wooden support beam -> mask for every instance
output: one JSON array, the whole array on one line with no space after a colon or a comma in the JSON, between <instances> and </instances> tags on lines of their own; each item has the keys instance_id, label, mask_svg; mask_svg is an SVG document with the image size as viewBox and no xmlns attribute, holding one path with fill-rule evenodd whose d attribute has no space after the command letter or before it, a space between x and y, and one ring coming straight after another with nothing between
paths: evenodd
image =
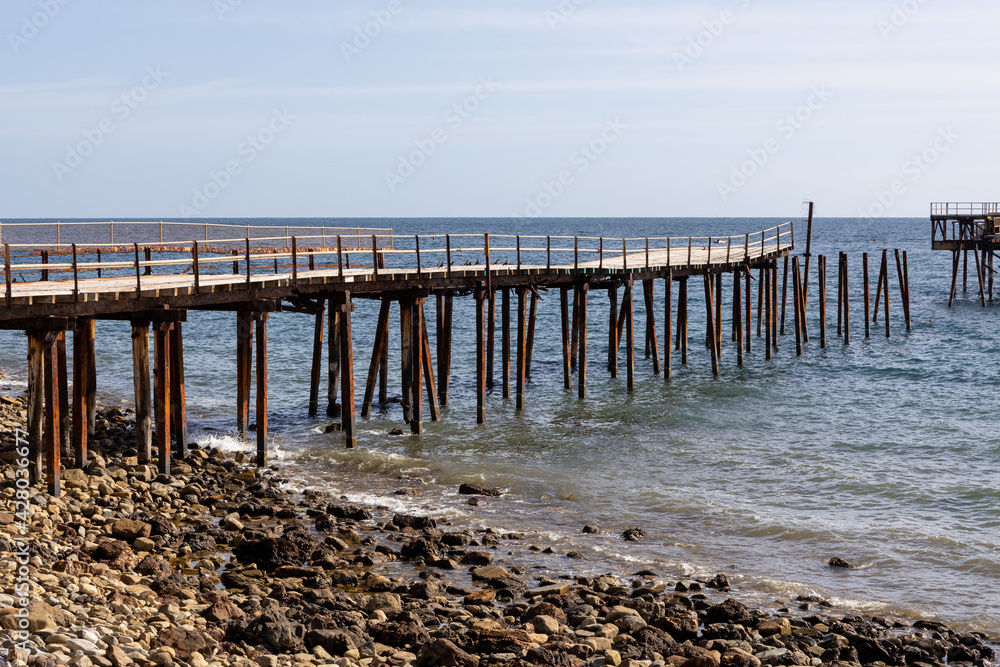
<instances>
[{"instance_id":1,"label":"wooden support beam","mask_svg":"<svg viewBox=\"0 0 1000 667\"><path fill-rule=\"evenodd\" d=\"M353 353L352 313L354 308L350 291L338 292L337 306L339 313L339 330L341 390L342 409L341 410L342 428L345 438L345 446L350 449L355 448L357 444L356 412L354 378Z\"/></svg>"},{"instance_id":2,"label":"wooden support beam","mask_svg":"<svg viewBox=\"0 0 1000 667\"><path fill-rule=\"evenodd\" d=\"M807 299L805 289L805 279L802 273L803 267L801 261L799 264L799 278L798 276L799 286L798 298L799 302L798 305L800 321L799 327L803 344L808 343L810 339L808 330L807 309Z\"/></svg>"},{"instance_id":3,"label":"wooden support beam","mask_svg":"<svg viewBox=\"0 0 1000 667\"><path fill-rule=\"evenodd\" d=\"M757 325L756 337L761 337L762 332L764 308L765 284L769 284L770 281L765 279L765 272L770 270L762 265L759 270L758 283Z\"/></svg>"},{"instance_id":4,"label":"wooden support beam","mask_svg":"<svg viewBox=\"0 0 1000 667\"><path fill-rule=\"evenodd\" d=\"M761 284L758 289L763 290L765 299L765 310L763 317L765 328L765 337L764 341L765 347L765 360L771 360L773 355L772 334L772 329L776 323L773 316L774 308L774 304L772 298L772 284L773 280L772 271L769 267L761 271ZM760 322L761 318L759 316L758 321L758 328L760 328Z\"/></svg>"},{"instance_id":5,"label":"wooden support beam","mask_svg":"<svg viewBox=\"0 0 1000 667\"><path fill-rule=\"evenodd\" d=\"M869 264L868 252L862 254L863 270L863 299L865 327L865 338L870 340L871 333L870 289Z\"/></svg>"},{"instance_id":6,"label":"wooden support beam","mask_svg":"<svg viewBox=\"0 0 1000 667\"><path fill-rule=\"evenodd\" d=\"M318 416L319 393L322 371L322 360L324 329L324 322L326 318L325 303L321 301L320 311L315 314L314 321L312 356L310 374L310 388L308 408L308 413L310 417Z\"/></svg>"},{"instance_id":7,"label":"wooden support beam","mask_svg":"<svg viewBox=\"0 0 1000 667\"><path fill-rule=\"evenodd\" d=\"M184 364L182 322L175 322L170 330L171 400L171 411L173 431L178 457L182 459L186 457L188 452L188 433L186 407L186 392L184 376Z\"/></svg>"},{"instance_id":8,"label":"wooden support beam","mask_svg":"<svg viewBox=\"0 0 1000 667\"><path fill-rule=\"evenodd\" d=\"M254 318L256 333L256 400L255 409L256 431L256 464L258 468L266 467L267 461L268 413L268 372L267 327L268 313L255 313Z\"/></svg>"},{"instance_id":9,"label":"wooden support beam","mask_svg":"<svg viewBox=\"0 0 1000 667\"><path fill-rule=\"evenodd\" d=\"M331 418L341 417L342 411L341 406L338 402L338 392L340 383L341 367L341 314L337 309L337 303L335 299L329 299L327 327L328 333L328 358L327 381L327 402L326 415Z\"/></svg>"},{"instance_id":10,"label":"wooden support beam","mask_svg":"<svg viewBox=\"0 0 1000 667\"><path fill-rule=\"evenodd\" d=\"M718 347L716 343L716 333L713 291L713 275L705 273L704 278L704 284L706 308L706 329L708 340L708 347L710 351L713 375L717 377L720 373L718 354Z\"/></svg>"},{"instance_id":11,"label":"wooden support beam","mask_svg":"<svg viewBox=\"0 0 1000 667\"><path fill-rule=\"evenodd\" d=\"M647 343L646 358L652 357L654 374L658 375L661 371L661 366L659 350L657 330L654 310L655 284L653 279L647 279L643 281L645 313L646 313L646 323Z\"/></svg>"},{"instance_id":12,"label":"wooden support beam","mask_svg":"<svg viewBox=\"0 0 1000 667\"><path fill-rule=\"evenodd\" d=\"M370 419L371 409L376 383L383 354L388 342L389 330L389 312L391 305L391 301L384 298L381 302L375 334L375 339L366 384L361 413L361 419Z\"/></svg>"},{"instance_id":13,"label":"wooden support beam","mask_svg":"<svg viewBox=\"0 0 1000 667\"><path fill-rule=\"evenodd\" d=\"M138 463L148 464L152 458L152 418L153 410L150 386L149 333L149 321L134 321L131 323L132 333L133 371L136 418L135 434Z\"/></svg>"},{"instance_id":14,"label":"wooden support beam","mask_svg":"<svg viewBox=\"0 0 1000 667\"><path fill-rule=\"evenodd\" d=\"M434 370L432 364L431 351L423 306L421 304L421 333L423 353L423 372L426 387L431 418L432 422L439 422L441 418L440 404L434 377Z\"/></svg>"},{"instance_id":15,"label":"wooden support beam","mask_svg":"<svg viewBox=\"0 0 1000 667\"><path fill-rule=\"evenodd\" d=\"M91 320L80 318L74 331L73 360L73 390L72 439L75 467L82 469L86 467L88 456L87 399L88 373L89 369L88 356L94 353L89 347L88 334L89 328L88 324Z\"/></svg>"},{"instance_id":16,"label":"wooden support beam","mask_svg":"<svg viewBox=\"0 0 1000 667\"><path fill-rule=\"evenodd\" d=\"M510 378L511 358L511 337L510 288L504 288L502 291L502 311L501 315L502 323L501 363L502 371L502 397L509 400L511 392ZM564 338L565 336L565 326L564 328Z\"/></svg>"},{"instance_id":17,"label":"wooden support beam","mask_svg":"<svg viewBox=\"0 0 1000 667\"><path fill-rule=\"evenodd\" d=\"M68 376L68 366L66 340L65 332L58 332L57 344L58 348L58 373L56 377L59 384L58 390L59 402L59 438L61 449L61 458L69 461L72 455L72 422L69 408L70 404Z\"/></svg>"},{"instance_id":18,"label":"wooden support beam","mask_svg":"<svg viewBox=\"0 0 1000 667\"><path fill-rule=\"evenodd\" d=\"M905 318L907 331L911 331L911 314L910 285L908 275L908 258L907 251L903 251L902 256L903 278L904 288L904 300ZM993 255L991 252L991 277L993 274L992 269Z\"/></svg>"},{"instance_id":19,"label":"wooden support beam","mask_svg":"<svg viewBox=\"0 0 1000 667\"><path fill-rule=\"evenodd\" d=\"M904 314L904 320L906 324L907 331L910 330L908 305L907 304L907 288L902 265L901 255L899 249L895 249L894 252L901 302ZM992 281L992 273L991 278Z\"/></svg>"},{"instance_id":20,"label":"wooden support beam","mask_svg":"<svg viewBox=\"0 0 1000 667\"><path fill-rule=\"evenodd\" d=\"M252 313L246 310L242 310L237 312L237 408L237 431L240 438L244 440L248 439L249 411L249 405L252 377L253 331ZM133 328L133 340L135 337L135 333Z\"/></svg>"},{"instance_id":21,"label":"wooden support beam","mask_svg":"<svg viewBox=\"0 0 1000 667\"><path fill-rule=\"evenodd\" d=\"M826 285L826 271L827 267L825 255L820 255L818 259L818 274L819 306L820 328L820 345L822 349L826 349L826 332L827 328L826 323L826 298L827 294ZM866 288L866 295L868 291Z\"/></svg>"},{"instance_id":22,"label":"wooden support beam","mask_svg":"<svg viewBox=\"0 0 1000 667\"><path fill-rule=\"evenodd\" d=\"M486 343L485 336L485 317L486 299L485 290L481 286L476 288L475 295L476 321L476 365L477 371L476 382L477 404L477 424L485 424L485 399L486 389L485 366L486 362L485 347Z\"/></svg>"},{"instance_id":23,"label":"wooden support beam","mask_svg":"<svg viewBox=\"0 0 1000 667\"><path fill-rule=\"evenodd\" d=\"M401 404L404 422L408 424L412 421L412 396L411 396L413 372L412 325L412 309L413 303L412 299L401 299L400 304L400 341L401 363Z\"/></svg>"},{"instance_id":24,"label":"wooden support beam","mask_svg":"<svg viewBox=\"0 0 1000 667\"><path fill-rule=\"evenodd\" d=\"M165 322L159 322L154 325L155 340L154 345L154 390L155 436L158 459L158 470L163 474L170 475L171 439L171 379L170 330L174 324Z\"/></svg>"},{"instance_id":25,"label":"wooden support beam","mask_svg":"<svg viewBox=\"0 0 1000 667\"><path fill-rule=\"evenodd\" d=\"M949 295L949 308L953 307L953 305L956 295L957 280L960 258L960 251L956 250L953 253L953 259L952 276L951 287Z\"/></svg>"},{"instance_id":26,"label":"wooden support beam","mask_svg":"<svg viewBox=\"0 0 1000 667\"><path fill-rule=\"evenodd\" d=\"M586 398L587 364L587 296L589 288L589 284L585 282L578 284L577 293L579 298L578 335L578 395L581 400Z\"/></svg>"},{"instance_id":27,"label":"wooden support beam","mask_svg":"<svg viewBox=\"0 0 1000 667\"><path fill-rule=\"evenodd\" d=\"M526 301L527 287L517 287L517 310L518 314L517 331L517 340L516 381L516 409L519 413L524 410L526 406L525 394L527 378L527 306Z\"/></svg>"},{"instance_id":28,"label":"wooden support beam","mask_svg":"<svg viewBox=\"0 0 1000 667\"><path fill-rule=\"evenodd\" d=\"M887 250L883 250L883 263L885 270L882 275L884 295L884 313L886 338L891 338L890 313L890 302L889 275L887 255Z\"/></svg>"},{"instance_id":29,"label":"wooden support beam","mask_svg":"<svg viewBox=\"0 0 1000 667\"><path fill-rule=\"evenodd\" d=\"M59 394L60 384L58 376L59 365L58 334L49 333L45 335L43 344L45 361L43 375L46 410L44 432L46 456L45 466L48 491L49 495L56 497L61 495L60 464L60 398Z\"/></svg>"},{"instance_id":30,"label":"wooden support beam","mask_svg":"<svg viewBox=\"0 0 1000 667\"><path fill-rule=\"evenodd\" d=\"M569 294L569 287L560 287L561 343L564 389L568 390L572 388L572 369L570 349Z\"/></svg>"},{"instance_id":31,"label":"wooden support beam","mask_svg":"<svg viewBox=\"0 0 1000 667\"><path fill-rule=\"evenodd\" d=\"M771 273L772 271L771 286L772 296L771 300L772 308L772 312L771 343L773 350L778 351L779 347L778 342L779 337L778 330L778 294L777 290L778 280L778 273L777 260L772 261ZM786 255L786 267L788 259Z\"/></svg>"},{"instance_id":32,"label":"wooden support beam","mask_svg":"<svg viewBox=\"0 0 1000 667\"><path fill-rule=\"evenodd\" d=\"M537 289L531 289L531 294L528 321L525 360L525 372L526 378L530 379L531 375L531 367L535 334L535 327L538 307L539 297Z\"/></svg>"},{"instance_id":33,"label":"wooden support beam","mask_svg":"<svg viewBox=\"0 0 1000 667\"><path fill-rule=\"evenodd\" d=\"M851 337L850 333L850 303L849 280L849 261L847 253L842 253L843 268L844 312L844 344L849 346Z\"/></svg>"},{"instance_id":34,"label":"wooden support beam","mask_svg":"<svg viewBox=\"0 0 1000 667\"><path fill-rule=\"evenodd\" d=\"M634 316L634 279L630 276L625 287L625 294L623 307L626 308L626 366L627 388L628 392L634 392L635 388L634 368L635 364Z\"/></svg>"},{"instance_id":35,"label":"wooden support beam","mask_svg":"<svg viewBox=\"0 0 1000 667\"><path fill-rule=\"evenodd\" d=\"M688 365L688 301L687 297L688 289L688 276L680 278L678 301L678 337L681 354L682 365Z\"/></svg>"},{"instance_id":36,"label":"wooden support beam","mask_svg":"<svg viewBox=\"0 0 1000 667\"><path fill-rule=\"evenodd\" d=\"M715 304L715 335L714 339L716 347L716 353L717 359L721 359L722 337L722 302L723 298L722 279L722 273L720 272L715 275L715 286L714 290Z\"/></svg>"},{"instance_id":37,"label":"wooden support beam","mask_svg":"<svg viewBox=\"0 0 1000 667\"><path fill-rule=\"evenodd\" d=\"M665 291L664 304L664 379L669 380L672 375L673 330L672 326L673 306L673 284L672 269L668 268L666 277L664 280L664 287Z\"/></svg>"},{"instance_id":38,"label":"wooden support beam","mask_svg":"<svg viewBox=\"0 0 1000 667\"><path fill-rule=\"evenodd\" d=\"M424 298L416 298L411 305L410 332L410 347L413 357L410 394L411 402L411 419L410 423L411 433L415 435L422 435L422 414L423 403L422 372L424 364L424 353L422 333L423 328Z\"/></svg>"},{"instance_id":39,"label":"wooden support beam","mask_svg":"<svg viewBox=\"0 0 1000 667\"><path fill-rule=\"evenodd\" d=\"M95 431L97 403L96 399L97 387L96 360L96 321L92 318L82 318L84 325L84 335L87 352L85 363L87 364L86 379L87 426L88 436L93 436Z\"/></svg>"},{"instance_id":40,"label":"wooden support beam","mask_svg":"<svg viewBox=\"0 0 1000 667\"><path fill-rule=\"evenodd\" d=\"M783 262L783 274L781 298L780 329L780 335L784 336L786 333L786 310L788 291L789 265L789 257L786 255Z\"/></svg>"},{"instance_id":41,"label":"wooden support beam","mask_svg":"<svg viewBox=\"0 0 1000 667\"><path fill-rule=\"evenodd\" d=\"M494 386L494 371L496 308L495 291L490 291L487 298L487 320L486 365L486 382L488 390L492 390Z\"/></svg>"},{"instance_id":42,"label":"wooden support beam","mask_svg":"<svg viewBox=\"0 0 1000 667\"><path fill-rule=\"evenodd\" d=\"M794 320L796 347L796 356L801 358L803 341L802 331L803 327L801 309L801 287L800 270L797 256L792 259L793 268L792 275L793 288L794 312L793 316Z\"/></svg>"},{"instance_id":43,"label":"wooden support beam","mask_svg":"<svg viewBox=\"0 0 1000 667\"><path fill-rule=\"evenodd\" d=\"M44 478L43 431L44 407L44 380L45 332L27 331L28 345L28 373L27 418L29 458L29 472L32 484L40 484Z\"/></svg>"},{"instance_id":44,"label":"wooden support beam","mask_svg":"<svg viewBox=\"0 0 1000 667\"><path fill-rule=\"evenodd\" d=\"M745 332L745 344L747 354L752 353L752 293L752 271L748 263L744 268L745 276L745 307L746 311Z\"/></svg>"},{"instance_id":45,"label":"wooden support beam","mask_svg":"<svg viewBox=\"0 0 1000 667\"><path fill-rule=\"evenodd\" d=\"M609 320L608 367L611 378L618 378L618 352L620 337L618 323L619 318L618 297L617 285L610 285L608 290L610 311Z\"/></svg>"},{"instance_id":46,"label":"wooden support beam","mask_svg":"<svg viewBox=\"0 0 1000 667\"><path fill-rule=\"evenodd\" d=\"M733 274L733 314L734 324L733 329L737 351L737 363L738 367L744 367L743 326L743 307L741 285L742 279L738 271Z\"/></svg>"},{"instance_id":47,"label":"wooden support beam","mask_svg":"<svg viewBox=\"0 0 1000 667\"><path fill-rule=\"evenodd\" d=\"M450 377L452 346L453 302L453 295L449 293L443 297L443 305L441 319L441 328L437 339L438 357L438 391L441 405L445 406L448 404Z\"/></svg>"},{"instance_id":48,"label":"wooden support beam","mask_svg":"<svg viewBox=\"0 0 1000 667\"><path fill-rule=\"evenodd\" d=\"M838 272L837 295L837 336L843 336L843 317L844 295L844 264L843 260L844 252L838 253ZM881 281L879 278L875 306L875 317L877 317L878 307L878 301L881 285Z\"/></svg>"},{"instance_id":49,"label":"wooden support beam","mask_svg":"<svg viewBox=\"0 0 1000 667\"><path fill-rule=\"evenodd\" d=\"M573 292L573 298L571 338L571 352L570 357L572 370L577 370L579 358L579 349L580 299L580 290L578 286Z\"/></svg>"},{"instance_id":50,"label":"wooden support beam","mask_svg":"<svg viewBox=\"0 0 1000 667\"><path fill-rule=\"evenodd\" d=\"M885 248L883 252L877 282L877 287L872 322L877 323L882 295L882 291L888 283L884 280L887 273L887 251Z\"/></svg>"}]
</instances>

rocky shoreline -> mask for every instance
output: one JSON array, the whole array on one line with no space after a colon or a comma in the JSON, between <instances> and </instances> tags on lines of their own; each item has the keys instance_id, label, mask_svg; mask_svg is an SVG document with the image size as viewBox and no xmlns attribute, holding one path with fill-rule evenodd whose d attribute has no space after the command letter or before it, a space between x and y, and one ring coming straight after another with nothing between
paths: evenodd
<instances>
[{"instance_id":1,"label":"rocky shoreline","mask_svg":"<svg viewBox=\"0 0 1000 667\"><path fill-rule=\"evenodd\" d=\"M101 410L88 471L64 470L64 496L54 500L36 487L19 490L31 500L32 513L25 530L14 513L18 494L14 430L24 425L24 402L1 399L0 418L0 552L0 662L20 667L124 667L219 666L456 667L541 665L547 667L714 667L898 665L997 664L997 647L980 633L960 632L938 623L831 614L821 600L798 600L766 609L747 608L722 574L709 581L667 581L646 570L627 578L573 575L572 552L564 575L531 578L524 564L532 547L520 534L454 529L444 520L390 513L310 492L290 493L275 470L256 470L245 454L195 449L165 477L135 459L129 417L116 408ZM461 489L475 499L498 491L471 486ZM27 619L18 605L29 600Z\"/></svg>"}]
</instances>

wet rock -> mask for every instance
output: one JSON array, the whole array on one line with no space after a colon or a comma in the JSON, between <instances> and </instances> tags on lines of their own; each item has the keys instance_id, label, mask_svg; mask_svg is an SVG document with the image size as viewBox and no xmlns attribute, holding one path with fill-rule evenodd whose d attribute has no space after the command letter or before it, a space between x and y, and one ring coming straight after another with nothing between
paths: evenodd
<instances>
[{"instance_id":1,"label":"wet rock","mask_svg":"<svg viewBox=\"0 0 1000 667\"><path fill-rule=\"evenodd\" d=\"M705 585L709 588L715 589L723 592L727 592L731 590L730 582L725 574L719 573L710 581Z\"/></svg>"},{"instance_id":2,"label":"wet rock","mask_svg":"<svg viewBox=\"0 0 1000 667\"><path fill-rule=\"evenodd\" d=\"M532 642L526 631L517 629L498 629L492 630L484 629L478 631L475 645L477 651L488 654L513 652L518 653L531 646Z\"/></svg>"},{"instance_id":3,"label":"wet rock","mask_svg":"<svg viewBox=\"0 0 1000 667\"><path fill-rule=\"evenodd\" d=\"M386 622L378 625L372 635L376 642L396 647L410 646L423 644L429 640L429 635L417 615L411 612L406 612L396 615Z\"/></svg>"},{"instance_id":4,"label":"wet rock","mask_svg":"<svg viewBox=\"0 0 1000 667\"><path fill-rule=\"evenodd\" d=\"M93 559L104 562L113 569L123 571L132 571L139 561L126 542L118 540L104 540L99 543L97 547L91 555Z\"/></svg>"},{"instance_id":5,"label":"wet rock","mask_svg":"<svg viewBox=\"0 0 1000 667\"><path fill-rule=\"evenodd\" d=\"M342 655L347 652L358 648L358 637L345 629L337 628L330 629L317 629L309 630L305 635L305 643L311 649L321 647L331 655Z\"/></svg>"},{"instance_id":6,"label":"wet rock","mask_svg":"<svg viewBox=\"0 0 1000 667\"><path fill-rule=\"evenodd\" d=\"M460 485L458 493L462 495L476 495L494 497L498 497L504 495L504 490L496 487L486 487L475 484L463 484Z\"/></svg>"},{"instance_id":7,"label":"wet rock","mask_svg":"<svg viewBox=\"0 0 1000 667\"><path fill-rule=\"evenodd\" d=\"M637 542L648 535L646 532L640 528L636 527L631 527L622 532L622 539L629 542Z\"/></svg>"},{"instance_id":8,"label":"wet rock","mask_svg":"<svg viewBox=\"0 0 1000 667\"><path fill-rule=\"evenodd\" d=\"M160 578L166 577L173 574L173 570L167 562L160 558L149 555L147 555L135 566L134 571L139 574Z\"/></svg>"},{"instance_id":9,"label":"wet rock","mask_svg":"<svg viewBox=\"0 0 1000 667\"><path fill-rule=\"evenodd\" d=\"M706 625L717 623L728 623L745 625L749 625L752 621L752 616L745 605L736 600L729 598L722 603L709 607L705 612L704 621Z\"/></svg>"},{"instance_id":10,"label":"wet rock","mask_svg":"<svg viewBox=\"0 0 1000 667\"><path fill-rule=\"evenodd\" d=\"M437 523L433 518L427 517L422 517L399 514L395 514L391 523L399 528L412 528L416 530L433 529L437 527Z\"/></svg>"},{"instance_id":11,"label":"wet rock","mask_svg":"<svg viewBox=\"0 0 1000 667\"><path fill-rule=\"evenodd\" d=\"M476 568L472 572L472 577L474 581L482 581L496 589L508 589L523 590L527 588L527 582L522 578L509 572L505 568L498 566L488 566Z\"/></svg>"},{"instance_id":12,"label":"wet rock","mask_svg":"<svg viewBox=\"0 0 1000 667\"><path fill-rule=\"evenodd\" d=\"M451 641L447 639L439 638L425 644L420 648L415 663L415 667L478 667L479 659L464 651Z\"/></svg>"},{"instance_id":13,"label":"wet rock","mask_svg":"<svg viewBox=\"0 0 1000 667\"><path fill-rule=\"evenodd\" d=\"M328 514L340 519L346 519L356 521L364 521L371 520L373 516L369 510L358 506L354 504L338 505L331 504L327 506L326 510Z\"/></svg>"},{"instance_id":14,"label":"wet rock","mask_svg":"<svg viewBox=\"0 0 1000 667\"><path fill-rule=\"evenodd\" d=\"M268 610L252 621L243 632L241 639L252 645L264 645L273 652L278 653L286 652L293 653L301 652L305 647L303 640L305 636L305 628L300 624L291 622L286 614L273 610Z\"/></svg>"},{"instance_id":15,"label":"wet rock","mask_svg":"<svg viewBox=\"0 0 1000 667\"><path fill-rule=\"evenodd\" d=\"M837 568L850 569L856 569L857 566L852 564L845 560L839 557L835 557L830 559L828 563L831 567Z\"/></svg>"}]
</instances>

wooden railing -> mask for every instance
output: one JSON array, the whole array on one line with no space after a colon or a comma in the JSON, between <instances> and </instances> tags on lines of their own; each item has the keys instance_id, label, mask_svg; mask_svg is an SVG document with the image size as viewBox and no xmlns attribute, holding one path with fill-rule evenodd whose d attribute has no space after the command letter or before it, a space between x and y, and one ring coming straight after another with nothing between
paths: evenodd
<instances>
[{"instance_id":1,"label":"wooden railing","mask_svg":"<svg viewBox=\"0 0 1000 667\"><path fill-rule=\"evenodd\" d=\"M1000 215L1000 203L980 202L963 202L955 203L941 202L931 203L931 216L983 216Z\"/></svg>"},{"instance_id":2,"label":"wooden railing","mask_svg":"<svg viewBox=\"0 0 1000 667\"><path fill-rule=\"evenodd\" d=\"M7 305L11 303L13 282L28 283L52 280L55 274L71 274L73 300L80 300L80 279L134 277L136 294L142 293L144 277L154 275L190 275L195 293L200 289L202 276L227 274L242 277L249 286L254 278L266 273L290 275L294 284L307 272L336 270L338 276L371 274L376 280L385 272L415 273L419 277L433 270L450 278L457 271L487 272L505 269L546 269L623 272L669 266L695 269L700 267L734 265L776 255L794 248L794 224L790 222L759 232L737 236L612 238L601 237L469 234L397 236L374 233L360 238L357 232L347 235L257 236L234 239L195 240L180 244L167 240L127 246L118 243L98 244L3 244ZM50 252L65 251L66 261L50 262ZM155 251L161 258L151 259Z\"/></svg>"}]
</instances>

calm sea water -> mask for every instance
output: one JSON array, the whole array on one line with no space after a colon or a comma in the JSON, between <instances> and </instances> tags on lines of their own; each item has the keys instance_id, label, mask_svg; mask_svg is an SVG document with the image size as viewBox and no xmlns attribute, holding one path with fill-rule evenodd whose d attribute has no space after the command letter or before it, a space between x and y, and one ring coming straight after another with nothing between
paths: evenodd
<instances>
[{"instance_id":1,"label":"calm sea water","mask_svg":"<svg viewBox=\"0 0 1000 667\"><path fill-rule=\"evenodd\" d=\"M810 293L811 341L797 360L792 335L781 338L776 358L767 363L759 339L744 369L737 369L734 344L724 339L721 378L713 378L704 344L704 310L699 282L691 292L691 360L685 368L675 354L673 380L654 375L637 334L637 387L632 395L606 372L607 297L599 293L590 298L589 399L583 402L562 388L557 292L543 293L526 412L520 416L498 390L487 400L487 425L475 425L474 311L472 298L456 299L452 394L441 423L426 422L423 437L388 435L404 424L396 403L359 424L359 448L347 452L339 435L322 432L329 420L307 418L311 317L281 313L270 320L271 427L276 461L298 488L313 486L408 512L450 516L459 524L527 531L533 544L585 553L587 561L541 556L538 564L554 571L630 571L650 566L669 578L708 576L720 571L762 605L804 594L825 596L844 609L936 619L1000 633L1000 441L993 402L1000 385L1000 306L982 309L972 288L947 309L950 254L930 252L928 220L816 220L812 253L830 255L829 347L819 349L814 260ZM235 407L235 317L231 314L191 312L185 330L187 392L191 430L202 442L239 447L232 435ZM744 234L786 221L773 219L330 220L286 221L290 224L391 226L397 234L463 232L624 236ZM882 248L909 251L913 331L904 332L894 269L891 275L893 337L886 341L881 323L865 341L861 311L861 252L870 252L873 286ZM98 323L99 387L105 402L127 403L132 390L128 325ZM849 347L836 337L835 268L838 250L851 253L853 341ZM357 382L363 384L378 304L359 300L354 321ZM23 390L24 337L4 331L0 343L8 393ZM455 492L462 481L509 488L509 495L470 508ZM397 342L390 352L390 393L399 393ZM617 538L629 526L641 526L649 536L635 545ZM825 564L833 555L861 565L857 570L833 570ZM601 535L582 535L585 522L602 528ZM657 312L662 314L663 285L657 283ZM418 489L419 496L393 495L400 488ZM803 252L805 225L796 226Z\"/></svg>"}]
</instances>

